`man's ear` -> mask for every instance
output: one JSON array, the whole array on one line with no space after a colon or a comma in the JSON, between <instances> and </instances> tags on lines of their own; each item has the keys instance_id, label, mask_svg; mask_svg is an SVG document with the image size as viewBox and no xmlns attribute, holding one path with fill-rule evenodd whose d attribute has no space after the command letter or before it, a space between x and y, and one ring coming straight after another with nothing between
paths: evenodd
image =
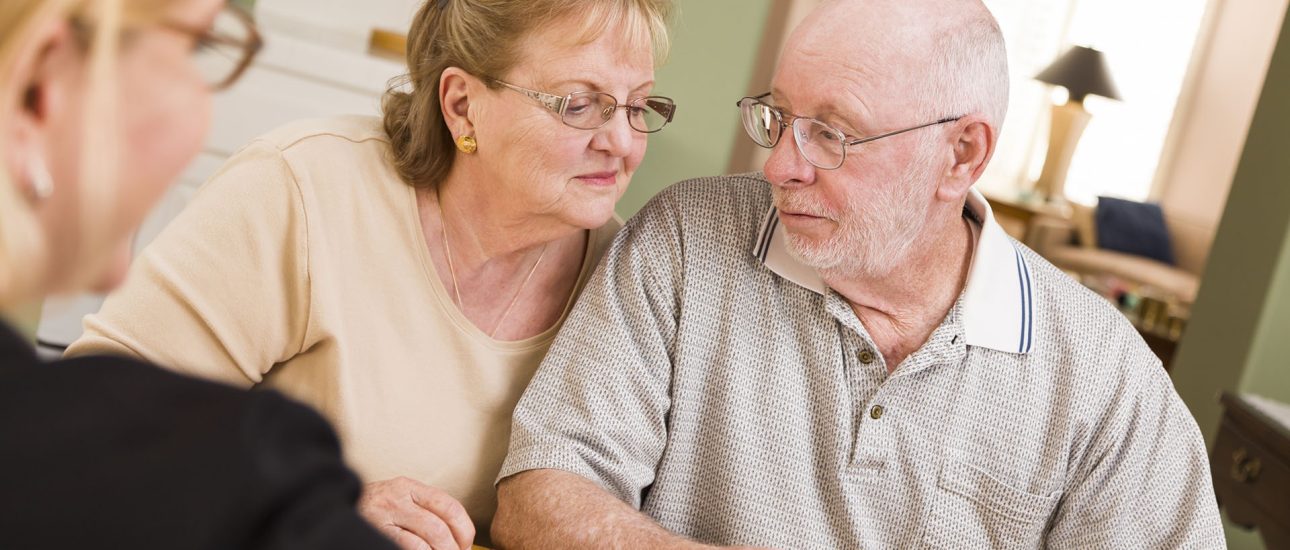
<instances>
[{"instance_id":1,"label":"man's ear","mask_svg":"<svg viewBox=\"0 0 1290 550\"><path fill-rule=\"evenodd\" d=\"M455 138L474 134L474 130L470 112L472 94L478 93L482 88L481 84L478 79L458 67L448 67L441 73L439 87L439 97L442 114L446 124Z\"/></svg>"},{"instance_id":2,"label":"man's ear","mask_svg":"<svg viewBox=\"0 0 1290 550\"><path fill-rule=\"evenodd\" d=\"M938 198L950 202L960 202L974 183L978 180L992 157L996 143L996 130L984 116L979 114L966 115L954 123L951 137L953 158L947 172L941 179L941 184L937 191Z\"/></svg>"}]
</instances>

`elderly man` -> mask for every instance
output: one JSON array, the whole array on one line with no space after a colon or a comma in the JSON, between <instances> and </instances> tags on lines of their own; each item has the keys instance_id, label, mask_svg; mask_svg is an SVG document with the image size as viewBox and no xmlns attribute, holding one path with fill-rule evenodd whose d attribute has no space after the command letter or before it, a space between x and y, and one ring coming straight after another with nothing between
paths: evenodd
<instances>
[{"instance_id":1,"label":"elderly man","mask_svg":"<svg viewBox=\"0 0 1290 550\"><path fill-rule=\"evenodd\" d=\"M979 0L843 0L825 3L792 34L768 94L739 101L745 128L756 143L773 149L764 174L702 179L679 184L660 194L623 229L517 408L509 454L501 474L494 539L507 547L701 547L705 544L808 548L998 547L1113 548L1220 547L1224 544L1202 437L1159 362L1122 315L1003 232L973 185L990 160L1007 106L1007 58L997 23Z\"/></svg>"}]
</instances>

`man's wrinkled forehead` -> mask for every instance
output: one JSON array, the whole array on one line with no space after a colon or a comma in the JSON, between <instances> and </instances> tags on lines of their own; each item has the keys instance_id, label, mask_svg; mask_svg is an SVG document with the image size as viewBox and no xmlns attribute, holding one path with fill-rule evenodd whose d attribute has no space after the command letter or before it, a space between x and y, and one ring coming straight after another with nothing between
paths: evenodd
<instances>
[{"instance_id":1,"label":"man's wrinkled forehead","mask_svg":"<svg viewBox=\"0 0 1290 550\"><path fill-rule=\"evenodd\" d=\"M778 90L790 88L803 92L813 91L822 93L821 87L827 86L831 90L862 95L879 93L881 88L901 89L908 86L907 79L922 71L930 46L928 19L917 17L923 10L910 4L925 5L923 0L836 0L825 3L814 11L794 30L786 44L776 70L775 85Z\"/></svg>"}]
</instances>

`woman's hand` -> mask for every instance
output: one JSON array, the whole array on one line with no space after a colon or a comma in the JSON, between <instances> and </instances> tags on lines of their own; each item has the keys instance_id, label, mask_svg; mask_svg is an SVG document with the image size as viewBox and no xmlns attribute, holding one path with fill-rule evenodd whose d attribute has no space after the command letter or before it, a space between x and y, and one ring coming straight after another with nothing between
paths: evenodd
<instances>
[{"instance_id":1,"label":"woman's hand","mask_svg":"<svg viewBox=\"0 0 1290 550\"><path fill-rule=\"evenodd\" d=\"M475 528L464 508L457 500L440 490L405 477L366 484L358 505L359 512L365 519L397 544L403 550L470 550L475 535Z\"/></svg>"}]
</instances>

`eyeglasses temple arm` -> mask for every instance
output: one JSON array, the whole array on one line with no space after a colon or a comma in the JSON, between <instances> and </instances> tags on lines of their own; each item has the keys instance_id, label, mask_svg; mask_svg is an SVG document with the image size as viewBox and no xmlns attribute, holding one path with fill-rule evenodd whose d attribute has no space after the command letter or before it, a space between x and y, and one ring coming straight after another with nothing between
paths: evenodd
<instances>
[{"instance_id":1,"label":"eyeglasses temple arm","mask_svg":"<svg viewBox=\"0 0 1290 550\"><path fill-rule=\"evenodd\" d=\"M858 138L854 140L846 142L847 147L848 146L861 144L897 135L919 129L927 127L957 121L963 117L960 116L946 118L920 125L875 136L864 138Z\"/></svg>"},{"instance_id":2,"label":"eyeglasses temple arm","mask_svg":"<svg viewBox=\"0 0 1290 550\"><path fill-rule=\"evenodd\" d=\"M547 109L562 116L563 114L567 98L544 93L514 85L498 80L494 79L494 82L518 92L539 102Z\"/></svg>"}]
</instances>

